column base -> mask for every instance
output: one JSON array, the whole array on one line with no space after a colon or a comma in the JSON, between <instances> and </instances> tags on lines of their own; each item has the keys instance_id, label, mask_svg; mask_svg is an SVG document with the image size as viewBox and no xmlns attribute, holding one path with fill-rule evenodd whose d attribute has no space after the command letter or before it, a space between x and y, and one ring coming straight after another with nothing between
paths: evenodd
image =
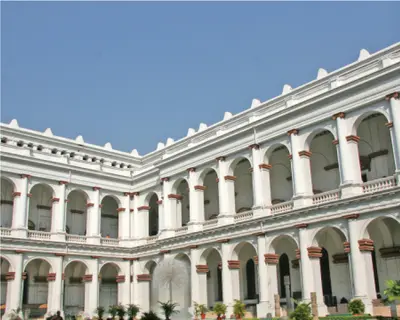
<instances>
[{"instance_id":1,"label":"column base","mask_svg":"<svg viewBox=\"0 0 400 320\"><path fill-rule=\"evenodd\" d=\"M272 305L267 301L260 301L257 305L257 318L271 318L276 317L275 312L274 306Z\"/></svg>"},{"instance_id":2,"label":"column base","mask_svg":"<svg viewBox=\"0 0 400 320\"><path fill-rule=\"evenodd\" d=\"M345 183L341 185L340 184L341 198L343 199L353 197L359 195L363 193L362 186L360 183L353 183L349 182L351 183Z\"/></svg>"},{"instance_id":3,"label":"column base","mask_svg":"<svg viewBox=\"0 0 400 320\"><path fill-rule=\"evenodd\" d=\"M87 243L89 244L100 245L101 241L101 239L100 235L96 236L88 236L87 239Z\"/></svg>"},{"instance_id":4,"label":"column base","mask_svg":"<svg viewBox=\"0 0 400 320\"><path fill-rule=\"evenodd\" d=\"M28 230L24 228L16 228L11 230L11 234L13 237L20 238L27 238L27 236Z\"/></svg>"},{"instance_id":5,"label":"column base","mask_svg":"<svg viewBox=\"0 0 400 320\"><path fill-rule=\"evenodd\" d=\"M320 317L324 317L328 315L329 313L327 307L324 303L322 303L317 305L318 311L318 316Z\"/></svg>"},{"instance_id":6,"label":"column base","mask_svg":"<svg viewBox=\"0 0 400 320\"><path fill-rule=\"evenodd\" d=\"M55 232L57 233L52 233L51 236L51 240L54 241L65 242L66 240L66 233L64 232Z\"/></svg>"},{"instance_id":7,"label":"column base","mask_svg":"<svg viewBox=\"0 0 400 320\"><path fill-rule=\"evenodd\" d=\"M257 206L252 208L253 212L253 217L261 217L270 215L271 211L271 209L270 208L266 208L261 206Z\"/></svg>"},{"instance_id":8,"label":"column base","mask_svg":"<svg viewBox=\"0 0 400 320\"><path fill-rule=\"evenodd\" d=\"M312 205L313 201L313 195L298 195L300 196L295 196L292 198L293 202L293 208L295 209L305 207Z\"/></svg>"}]
</instances>

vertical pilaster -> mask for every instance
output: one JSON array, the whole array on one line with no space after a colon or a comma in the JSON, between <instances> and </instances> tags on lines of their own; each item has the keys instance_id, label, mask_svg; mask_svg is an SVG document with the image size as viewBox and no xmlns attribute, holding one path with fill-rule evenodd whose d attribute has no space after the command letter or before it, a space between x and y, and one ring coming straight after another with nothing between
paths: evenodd
<instances>
[{"instance_id":1,"label":"vertical pilaster","mask_svg":"<svg viewBox=\"0 0 400 320\"><path fill-rule=\"evenodd\" d=\"M266 241L264 233L260 233L257 238L258 246L258 264L259 286L259 302L257 305L257 313L258 317L262 318L266 317L268 313L273 313L270 305L271 303L269 300L269 294L271 291L269 287L268 276L268 270L267 266L264 262L264 254L266 251Z\"/></svg>"},{"instance_id":2,"label":"vertical pilaster","mask_svg":"<svg viewBox=\"0 0 400 320\"><path fill-rule=\"evenodd\" d=\"M59 256L54 262L55 270L55 277L53 281L52 282L52 293L51 297L52 299L51 306L51 310L52 314L57 313L55 312L60 311L63 315L63 294L64 292L63 287L64 289L63 282L63 256Z\"/></svg>"},{"instance_id":3,"label":"vertical pilaster","mask_svg":"<svg viewBox=\"0 0 400 320\"><path fill-rule=\"evenodd\" d=\"M12 310L16 310L17 308L22 307L22 292L23 288L22 284L23 270L23 254L22 253L14 255L14 268L13 273L14 272L13 276L9 278L7 290L6 307L6 313Z\"/></svg>"},{"instance_id":4,"label":"vertical pilaster","mask_svg":"<svg viewBox=\"0 0 400 320\"><path fill-rule=\"evenodd\" d=\"M100 244L100 240L101 234L100 236L101 212L100 193L101 187L93 187L93 191L92 195L93 199L93 206L89 207L87 212L88 216L87 231L88 239L89 243L94 244Z\"/></svg>"},{"instance_id":5,"label":"vertical pilaster","mask_svg":"<svg viewBox=\"0 0 400 320\"><path fill-rule=\"evenodd\" d=\"M120 211L118 212L119 216L119 238L123 241L119 241L125 246L129 245L129 240L131 236L130 223L130 211L131 193L127 192L124 195L123 207L119 209Z\"/></svg>"},{"instance_id":6,"label":"vertical pilaster","mask_svg":"<svg viewBox=\"0 0 400 320\"><path fill-rule=\"evenodd\" d=\"M195 168L188 168L189 176L189 190L190 206L190 221L188 225L190 231L198 231L202 230L202 224L204 221L204 193L205 187L197 184L198 178L197 172L196 172Z\"/></svg>"},{"instance_id":7,"label":"vertical pilaster","mask_svg":"<svg viewBox=\"0 0 400 320\"><path fill-rule=\"evenodd\" d=\"M52 203L52 239L58 241L65 241L65 236L66 214L66 185L69 183L65 181L59 181L58 189L56 193L56 197L51 199Z\"/></svg>"},{"instance_id":8,"label":"vertical pilaster","mask_svg":"<svg viewBox=\"0 0 400 320\"><path fill-rule=\"evenodd\" d=\"M265 205L264 200L264 194L265 194L264 190L263 177L261 169L259 166L262 163L261 158L261 153L259 149L259 144L253 144L248 147L252 150L253 170L252 178L253 186L253 208L255 216L261 216L265 213L263 209Z\"/></svg>"},{"instance_id":9,"label":"vertical pilaster","mask_svg":"<svg viewBox=\"0 0 400 320\"><path fill-rule=\"evenodd\" d=\"M136 217L135 221L136 221L136 232L137 239L143 239L149 236L149 213L150 207L146 205L142 205L142 206L137 207Z\"/></svg>"},{"instance_id":10,"label":"vertical pilaster","mask_svg":"<svg viewBox=\"0 0 400 320\"><path fill-rule=\"evenodd\" d=\"M263 193L262 195L263 199L263 203L266 208L266 214L270 214L270 210L269 208L271 205L271 188L270 175L270 171L272 167L272 165L265 163L260 163L255 170L258 168L260 170L260 174L263 187Z\"/></svg>"},{"instance_id":11,"label":"vertical pilaster","mask_svg":"<svg viewBox=\"0 0 400 320\"><path fill-rule=\"evenodd\" d=\"M312 187L311 170L310 159L311 153L307 150L302 150L298 133L298 129L294 129L287 132L290 137L291 151L290 159L291 158L292 173L293 193L293 202L294 208L298 208L312 204L312 198L313 192Z\"/></svg>"},{"instance_id":12,"label":"vertical pilaster","mask_svg":"<svg viewBox=\"0 0 400 320\"><path fill-rule=\"evenodd\" d=\"M119 300L117 301L121 303L121 304L126 305L130 303L131 298L130 281L130 277L131 261L127 260L126 260L122 262L121 275L117 278L118 286L118 294Z\"/></svg>"},{"instance_id":13,"label":"vertical pilaster","mask_svg":"<svg viewBox=\"0 0 400 320\"><path fill-rule=\"evenodd\" d=\"M207 305L207 278L208 266L199 264L201 252L196 246L190 249L191 269L191 293L192 303L194 301L198 303ZM191 306L193 309L194 305Z\"/></svg>"},{"instance_id":14,"label":"vertical pilaster","mask_svg":"<svg viewBox=\"0 0 400 320\"><path fill-rule=\"evenodd\" d=\"M392 122L385 124L389 127L391 136L393 151L394 158L395 162L395 170L397 185L400 185L400 92L395 92L385 97L390 103L390 110Z\"/></svg>"},{"instance_id":15,"label":"vertical pilaster","mask_svg":"<svg viewBox=\"0 0 400 320\"><path fill-rule=\"evenodd\" d=\"M93 257L93 258L89 263L89 269L92 273L91 274L91 281L85 282L85 312L92 315L98 306L99 304L99 265L98 258Z\"/></svg>"},{"instance_id":16,"label":"vertical pilaster","mask_svg":"<svg viewBox=\"0 0 400 320\"><path fill-rule=\"evenodd\" d=\"M219 200L219 207L218 224L224 225L225 224L229 224L234 222L235 209L234 188L234 184L235 178L228 175L228 165L225 161L225 157L218 157L217 160L218 164L219 178L218 186Z\"/></svg>"},{"instance_id":17,"label":"vertical pilaster","mask_svg":"<svg viewBox=\"0 0 400 320\"><path fill-rule=\"evenodd\" d=\"M223 303L227 305L227 318L231 315L233 311L233 307L234 299L241 299L235 293L236 289L234 286L239 286L239 277L236 278L234 272L231 271L234 269L230 269L230 265L228 261L230 261L231 249L231 245L227 242L221 244L222 258L222 276L223 298ZM236 270L238 274L238 270Z\"/></svg>"},{"instance_id":18,"label":"vertical pilaster","mask_svg":"<svg viewBox=\"0 0 400 320\"><path fill-rule=\"evenodd\" d=\"M161 231L161 237L169 237L174 235L174 231L176 214L176 199L167 197L171 194L172 188L172 184L168 177L161 178L163 189L163 196L164 194L163 203L164 210L163 215L163 224L164 222L163 228Z\"/></svg>"},{"instance_id":19,"label":"vertical pilaster","mask_svg":"<svg viewBox=\"0 0 400 320\"><path fill-rule=\"evenodd\" d=\"M20 237L26 237L27 233L27 228L28 214L27 210L28 206L28 199L29 181L32 176L25 174L21 175L20 187L20 191L16 191L13 193L14 199L13 219L12 224L12 229L13 236Z\"/></svg>"},{"instance_id":20,"label":"vertical pilaster","mask_svg":"<svg viewBox=\"0 0 400 320\"><path fill-rule=\"evenodd\" d=\"M164 228L165 223L164 222L165 216L164 212L164 208L163 199L161 199L157 201L158 209L158 233L160 234L161 232Z\"/></svg>"},{"instance_id":21,"label":"vertical pilaster","mask_svg":"<svg viewBox=\"0 0 400 320\"><path fill-rule=\"evenodd\" d=\"M134 294L133 299L134 303L140 306L142 312L147 312L151 309L157 306L151 306L151 275L147 273L142 273L140 266L139 261L135 260L133 263L134 277L133 279L134 283Z\"/></svg>"},{"instance_id":22,"label":"vertical pilaster","mask_svg":"<svg viewBox=\"0 0 400 320\"><path fill-rule=\"evenodd\" d=\"M322 248L318 247L308 247L307 250L309 259L310 259L312 269L310 270L313 274L314 286L314 291L316 294L317 302L318 314L324 315L327 314L327 308L324 302L322 286L321 274L320 259L322 256Z\"/></svg>"},{"instance_id":23,"label":"vertical pilaster","mask_svg":"<svg viewBox=\"0 0 400 320\"><path fill-rule=\"evenodd\" d=\"M341 112L332 116L336 123L338 135L338 139L333 142L334 144L338 145L337 150L339 167L341 182L340 188L341 190L341 197L344 198L350 197L361 193L361 175L359 159L358 144L359 137L351 135L351 131L346 122L345 117L345 113Z\"/></svg>"},{"instance_id":24,"label":"vertical pilaster","mask_svg":"<svg viewBox=\"0 0 400 320\"><path fill-rule=\"evenodd\" d=\"M307 249L309 245L307 230L308 224L302 224L297 226L299 234L299 242L300 264L300 270L302 289L302 300L306 302L310 302L310 296L313 289L313 280L312 265L308 255L308 251Z\"/></svg>"}]
</instances>

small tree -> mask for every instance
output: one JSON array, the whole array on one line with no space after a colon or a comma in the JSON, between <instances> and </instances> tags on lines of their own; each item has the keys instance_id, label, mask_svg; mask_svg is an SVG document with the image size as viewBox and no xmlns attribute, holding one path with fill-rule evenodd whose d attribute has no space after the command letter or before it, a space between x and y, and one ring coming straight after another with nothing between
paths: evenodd
<instances>
[{"instance_id":1,"label":"small tree","mask_svg":"<svg viewBox=\"0 0 400 320\"><path fill-rule=\"evenodd\" d=\"M126 310L124 306L121 303L117 305L117 314L120 320L124 320L123 319L126 314Z\"/></svg>"},{"instance_id":2,"label":"small tree","mask_svg":"<svg viewBox=\"0 0 400 320\"><path fill-rule=\"evenodd\" d=\"M216 302L213 308L213 311L217 314L217 318L220 319L222 318L220 317L225 315L227 310L227 306L224 304L220 302Z\"/></svg>"},{"instance_id":3,"label":"small tree","mask_svg":"<svg viewBox=\"0 0 400 320\"><path fill-rule=\"evenodd\" d=\"M127 314L129 318L129 320L131 320L135 319L137 315L140 310L139 306L138 306L134 304L128 304L127 310Z\"/></svg>"},{"instance_id":4,"label":"small tree","mask_svg":"<svg viewBox=\"0 0 400 320\"><path fill-rule=\"evenodd\" d=\"M118 312L118 306L116 305L110 305L108 311L112 318L114 320Z\"/></svg>"},{"instance_id":5,"label":"small tree","mask_svg":"<svg viewBox=\"0 0 400 320\"><path fill-rule=\"evenodd\" d=\"M236 319L240 319L244 316L246 311L245 306L245 305L242 301L235 299L235 302L233 306L233 311L236 318Z\"/></svg>"},{"instance_id":6,"label":"small tree","mask_svg":"<svg viewBox=\"0 0 400 320\"><path fill-rule=\"evenodd\" d=\"M310 303L299 303L296 308L290 315L290 319L301 320L311 320L313 319L312 312L311 308Z\"/></svg>"},{"instance_id":7,"label":"small tree","mask_svg":"<svg viewBox=\"0 0 400 320\"><path fill-rule=\"evenodd\" d=\"M196 318L200 315L202 318L203 320L205 317L205 315L208 310L205 304L199 304L196 302L194 302L194 311Z\"/></svg>"},{"instance_id":8,"label":"small tree","mask_svg":"<svg viewBox=\"0 0 400 320\"><path fill-rule=\"evenodd\" d=\"M391 309L392 317L397 317L397 308L396 301L400 301L400 280L387 280L386 283L387 288L384 291L384 293L387 297L387 302L389 302Z\"/></svg>"},{"instance_id":9,"label":"small tree","mask_svg":"<svg viewBox=\"0 0 400 320\"><path fill-rule=\"evenodd\" d=\"M353 314L353 315L362 314L363 314L365 310L365 306L361 299L353 299L349 302L348 307L349 312Z\"/></svg>"},{"instance_id":10,"label":"small tree","mask_svg":"<svg viewBox=\"0 0 400 320\"><path fill-rule=\"evenodd\" d=\"M161 320L155 312L151 311L147 312L144 312L141 318L141 320Z\"/></svg>"},{"instance_id":11,"label":"small tree","mask_svg":"<svg viewBox=\"0 0 400 320\"><path fill-rule=\"evenodd\" d=\"M180 312L177 310L176 309L178 305L177 303L173 303L169 301L167 302L161 302L159 301L160 306L161 304L161 310L162 308L166 320L170 320L170 317L174 314L176 314Z\"/></svg>"},{"instance_id":12,"label":"small tree","mask_svg":"<svg viewBox=\"0 0 400 320\"><path fill-rule=\"evenodd\" d=\"M102 320L105 312L105 308L101 306L98 306L95 311L97 313L99 320Z\"/></svg>"}]
</instances>

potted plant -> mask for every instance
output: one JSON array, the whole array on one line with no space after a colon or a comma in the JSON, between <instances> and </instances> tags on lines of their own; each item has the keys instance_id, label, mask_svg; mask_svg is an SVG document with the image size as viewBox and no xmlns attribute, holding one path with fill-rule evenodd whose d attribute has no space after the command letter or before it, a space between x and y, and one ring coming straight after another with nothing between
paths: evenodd
<instances>
[{"instance_id":1,"label":"potted plant","mask_svg":"<svg viewBox=\"0 0 400 320\"><path fill-rule=\"evenodd\" d=\"M144 312L141 318L141 320L161 320L155 312L151 311L147 312Z\"/></svg>"},{"instance_id":2,"label":"potted plant","mask_svg":"<svg viewBox=\"0 0 400 320\"><path fill-rule=\"evenodd\" d=\"M217 319L220 320L224 318L227 310L227 306L224 304L220 302L218 302L214 304L213 310L217 315Z\"/></svg>"},{"instance_id":3,"label":"potted plant","mask_svg":"<svg viewBox=\"0 0 400 320\"><path fill-rule=\"evenodd\" d=\"M140 310L139 306L138 306L134 304L128 304L127 309L127 314L129 318L129 320L133 320L137 318L136 317Z\"/></svg>"},{"instance_id":4,"label":"potted plant","mask_svg":"<svg viewBox=\"0 0 400 320\"><path fill-rule=\"evenodd\" d=\"M127 314L125 313L127 313L125 308L121 303L117 305L117 314L120 320L123 320L125 315Z\"/></svg>"},{"instance_id":5,"label":"potted plant","mask_svg":"<svg viewBox=\"0 0 400 320\"><path fill-rule=\"evenodd\" d=\"M108 311L112 319L114 320L118 312L118 306L116 305L110 305Z\"/></svg>"},{"instance_id":6,"label":"potted plant","mask_svg":"<svg viewBox=\"0 0 400 320\"><path fill-rule=\"evenodd\" d=\"M353 316L361 315L363 314L365 310L365 306L361 299L353 299L349 302L348 307L348 309L350 313L352 313Z\"/></svg>"},{"instance_id":7,"label":"potted plant","mask_svg":"<svg viewBox=\"0 0 400 320\"><path fill-rule=\"evenodd\" d=\"M206 317L206 313L208 310L208 308L204 305L206 304L199 304L198 307L201 315L201 319L205 319Z\"/></svg>"},{"instance_id":8,"label":"potted plant","mask_svg":"<svg viewBox=\"0 0 400 320\"><path fill-rule=\"evenodd\" d=\"M390 304L391 310L391 316L394 318L398 317L397 316L397 301L400 301L400 280L387 280L386 283L387 288L384 290L384 294L385 294L387 298L387 302L391 303Z\"/></svg>"},{"instance_id":9,"label":"potted plant","mask_svg":"<svg viewBox=\"0 0 400 320\"><path fill-rule=\"evenodd\" d=\"M295 309L290 315L290 319L301 320L311 320L313 319L312 312L311 308L310 303L298 303L296 308Z\"/></svg>"},{"instance_id":10,"label":"potted plant","mask_svg":"<svg viewBox=\"0 0 400 320\"><path fill-rule=\"evenodd\" d=\"M176 309L178 305L177 303L169 302L171 301L165 302L161 302L159 301L160 306L161 304L161 310L162 308L166 320L170 320L171 315L178 313L180 311L176 310Z\"/></svg>"},{"instance_id":11,"label":"potted plant","mask_svg":"<svg viewBox=\"0 0 400 320\"><path fill-rule=\"evenodd\" d=\"M101 306L98 306L95 311L97 313L99 320L102 320L105 312L105 308Z\"/></svg>"},{"instance_id":12,"label":"potted plant","mask_svg":"<svg viewBox=\"0 0 400 320\"><path fill-rule=\"evenodd\" d=\"M195 315L194 319L197 320L198 320L198 318L200 314L200 310L199 305L198 303L194 301L194 317Z\"/></svg>"},{"instance_id":13,"label":"potted plant","mask_svg":"<svg viewBox=\"0 0 400 320\"><path fill-rule=\"evenodd\" d=\"M246 312L245 305L242 301L235 299L234 302L235 300L233 307L233 311L236 319L242 319Z\"/></svg>"}]
</instances>

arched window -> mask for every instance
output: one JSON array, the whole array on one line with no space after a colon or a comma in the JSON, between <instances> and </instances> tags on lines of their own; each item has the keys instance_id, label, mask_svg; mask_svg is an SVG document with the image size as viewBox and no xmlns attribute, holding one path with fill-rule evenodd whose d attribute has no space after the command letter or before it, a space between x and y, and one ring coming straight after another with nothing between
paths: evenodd
<instances>
[{"instance_id":1,"label":"arched window","mask_svg":"<svg viewBox=\"0 0 400 320\"><path fill-rule=\"evenodd\" d=\"M255 275L256 274L255 269L255 265L253 259L249 259L246 264L246 268L247 288L247 299L254 299L256 298Z\"/></svg>"},{"instance_id":2,"label":"arched window","mask_svg":"<svg viewBox=\"0 0 400 320\"><path fill-rule=\"evenodd\" d=\"M329 256L327 250L324 248L322 248L322 257L320 258L320 262L321 276L323 293L324 297L329 296L329 298L332 294L332 290L330 273L329 260ZM330 303L326 304L329 305Z\"/></svg>"},{"instance_id":3,"label":"arched window","mask_svg":"<svg viewBox=\"0 0 400 320\"><path fill-rule=\"evenodd\" d=\"M281 298L286 298L285 281L284 282L285 276L290 276L290 270L289 259L287 255L288 254L283 253L285 254L280 255L279 262L279 270L280 288L280 292Z\"/></svg>"}]
</instances>

